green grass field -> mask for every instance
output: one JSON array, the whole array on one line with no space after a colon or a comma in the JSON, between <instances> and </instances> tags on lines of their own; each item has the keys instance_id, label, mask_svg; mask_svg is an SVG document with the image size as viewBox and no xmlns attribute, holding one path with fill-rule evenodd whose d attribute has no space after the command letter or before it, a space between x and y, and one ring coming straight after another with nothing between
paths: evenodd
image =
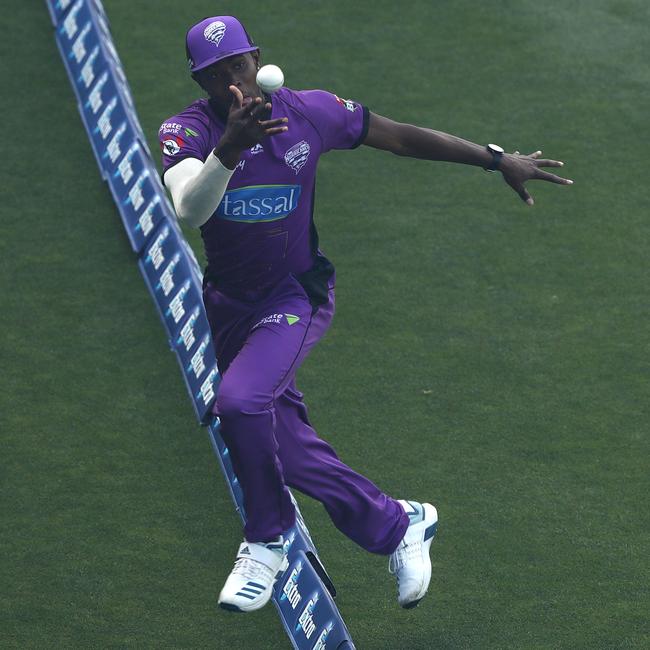
<instances>
[{"instance_id":1,"label":"green grass field","mask_svg":"<svg viewBox=\"0 0 650 650\"><path fill-rule=\"evenodd\" d=\"M529 184L537 205L529 209L495 175L473 168L401 159L369 149L329 154L321 162L316 216L323 248L338 268L338 307L336 323L298 375L315 425L345 460L394 496L430 500L440 507L440 534L432 549L434 575L429 595L415 611L400 610L385 558L366 554L334 529L321 505L301 497L300 503L318 548L339 592L338 604L359 650L650 647L649 389L650 309L647 130L650 95L650 11L647 0L389 2L188 2L104 0L113 32L153 152L159 123L189 103L198 91L186 74L183 38L188 25L207 15L233 12L243 19L267 61L281 65L291 88L323 88L360 100L378 114L527 152L540 148L548 156L563 159L574 187ZM1 433L0 648L205 648L261 650L290 647L273 606L239 618L217 609L216 599L239 542L240 526L205 431L198 427L179 372L106 187L101 181L55 44L44 2L7 0L0 43L4 138L0 237L2 310L0 424Z\"/></svg>"}]
</instances>

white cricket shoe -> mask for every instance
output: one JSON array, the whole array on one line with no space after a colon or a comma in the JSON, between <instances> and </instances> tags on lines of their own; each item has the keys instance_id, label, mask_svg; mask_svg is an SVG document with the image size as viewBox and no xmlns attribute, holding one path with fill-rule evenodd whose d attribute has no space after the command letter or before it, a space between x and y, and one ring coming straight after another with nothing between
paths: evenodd
<instances>
[{"instance_id":1,"label":"white cricket shoe","mask_svg":"<svg viewBox=\"0 0 650 650\"><path fill-rule=\"evenodd\" d=\"M411 522L402 540L395 551L389 556L389 573L396 575L398 588L398 603L404 608L408 609L417 606L426 593L431 579L431 563L429 555L429 549L436 532L438 519L436 507L428 503L421 504L414 501L398 500L409 516Z\"/></svg>"},{"instance_id":2,"label":"white cricket shoe","mask_svg":"<svg viewBox=\"0 0 650 650\"><path fill-rule=\"evenodd\" d=\"M229 611L247 612L256 610L264 606L271 598L273 586L276 580L288 567L288 561L283 548L283 539L281 535L277 540L266 543L249 542L245 541L240 545L236 558L235 564L221 591L218 601L220 607Z\"/></svg>"}]
</instances>

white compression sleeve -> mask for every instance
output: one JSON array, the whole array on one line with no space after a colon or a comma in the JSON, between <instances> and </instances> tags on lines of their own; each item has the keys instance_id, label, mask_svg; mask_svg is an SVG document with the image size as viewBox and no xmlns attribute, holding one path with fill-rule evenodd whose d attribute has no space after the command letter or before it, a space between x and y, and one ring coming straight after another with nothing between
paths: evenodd
<instances>
[{"instance_id":1,"label":"white compression sleeve","mask_svg":"<svg viewBox=\"0 0 650 650\"><path fill-rule=\"evenodd\" d=\"M221 201L226 190L227 185L234 171L226 168L212 152L204 164L197 158L185 158L165 172L164 177L165 184L169 189L179 219L195 227L199 227L206 223L212 215Z\"/></svg>"}]
</instances>

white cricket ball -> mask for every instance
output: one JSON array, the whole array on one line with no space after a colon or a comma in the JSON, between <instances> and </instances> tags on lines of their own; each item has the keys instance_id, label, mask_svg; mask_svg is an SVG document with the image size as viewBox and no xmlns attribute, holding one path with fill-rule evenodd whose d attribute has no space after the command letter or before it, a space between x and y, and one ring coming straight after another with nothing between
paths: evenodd
<instances>
[{"instance_id":1,"label":"white cricket ball","mask_svg":"<svg viewBox=\"0 0 650 650\"><path fill-rule=\"evenodd\" d=\"M274 93L282 87L284 83L284 76L282 70L276 65L269 64L261 67L257 73L256 82L259 88L266 93Z\"/></svg>"}]
</instances>

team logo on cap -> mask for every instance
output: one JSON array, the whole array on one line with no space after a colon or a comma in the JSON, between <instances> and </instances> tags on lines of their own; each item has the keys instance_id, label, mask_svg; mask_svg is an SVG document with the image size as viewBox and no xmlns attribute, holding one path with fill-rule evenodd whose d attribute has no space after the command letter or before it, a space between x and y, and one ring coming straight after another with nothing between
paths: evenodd
<instances>
[{"instance_id":1,"label":"team logo on cap","mask_svg":"<svg viewBox=\"0 0 650 650\"><path fill-rule=\"evenodd\" d=\"M218 47L225 33L226 29L226 25L221 21L214 21L207 26L204 31L204 37L210 42L214 43Z\"/></svg>"},{"instance_id":2,"label":"team logo on cap","mask_svg":"<svg viewBox=\"0 0 650 650\"><path fill-rule=\"evenodd\" d=\"M303 140L298 143L285 152L284 159L286 164L294 170L297 175L306 163L310 153L310 145L305 141Z\"/></svg>"}]
</instances>

